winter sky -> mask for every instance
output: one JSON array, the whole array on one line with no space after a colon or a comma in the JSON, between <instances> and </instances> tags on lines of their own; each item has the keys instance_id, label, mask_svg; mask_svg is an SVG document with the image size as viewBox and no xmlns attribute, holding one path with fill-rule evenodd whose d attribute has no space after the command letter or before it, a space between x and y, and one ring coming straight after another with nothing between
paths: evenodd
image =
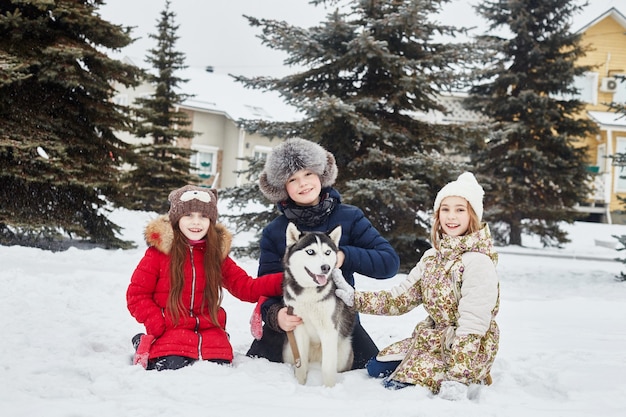
<instances>
[{"instance_id":1,"label":"winter sky","mask_svg":"<svg viewBox=\"0 0 626 417\"><path fill-rule=\"evenodd\" d=\"M257 36L260 32L259 28L252 28L242 15L286 21L290 24L305 27L314 26L325 19L326 14L332 10L311 6L307 0L231 0L227 2L186 0L171 0L171 9L176 15L176 22L179 26L177 47L186 54L186 65L203 68L210 65L218 72L246 75L284 75L290 71L282 65L285 55L262 45ZM154 41L147 36L156 32L156 24L165 5L165 0L108 0L100 10L101 16L111 23L134 27L133 34L139 40L123 50L121 54L134 58L136 62L143 64L147 49L155 47ZM472 7L479 0L453 0L445 6L440 21L446 24L469 27L484 26L484 22L474 14ZM578 29L612 7L626 14L626 5L623 0L590 0L584 12L575 18L574 30Z\"/></svg>"}]
</instances>

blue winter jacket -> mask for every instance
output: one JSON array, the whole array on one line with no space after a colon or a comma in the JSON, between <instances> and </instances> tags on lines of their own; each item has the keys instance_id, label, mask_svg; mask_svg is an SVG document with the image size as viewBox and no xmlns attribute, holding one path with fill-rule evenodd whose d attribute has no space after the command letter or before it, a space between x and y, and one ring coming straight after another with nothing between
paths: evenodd
<instances>
[{"instance_id":1,"label":"blue winter jacket","mask_svg":"<svg viewBox=\"0 0 626 417\"><path fill-rule=\"evenodd\" d=\"M330 213L322 217L318 224L308 227L301 224L296 224L301 231L316 231L327 232L338 225L342 225L342 234L339 247L345 254L345 260L341 268L344 278L354 286L354 273L378 279L387 279L396 275L399 268L399 257L388 241L381 236L358 207L341 203L339 192L331 188L322 189L322 195L328 194L337 201ZM287 216L283 213L266 226L262 234L259 276L272 272L283 272L283 259L286 248L286 229L289 222ZM279 296L265 300L261 307L261 315L264 322L262 339L254 341L246 355L254 357L262 357L274 362L282 362L282 351L286 334L273 329L268 324L268 313L272 306L283 302ZM357 320L352 332L352 342L354 354L353 369L364 368L368 360L378 354L378 348L362 326L357 313ZM283 205L278 204L279 211Z\"/></svg>"},{"instance_id":2,"label":"blue winter jacket","mask_svg":"<svg viewBox=\"0 0 626 417\"><path fill-rule=\"evenodd\" d=\"M340 194L333 188L325 188L322 193L328 192L330 196L337 200L337 204L324 222L313 227L297 225L300 231L329 231L338 225L342 225L342 233L339 248L345 255L345 260L341 268L344 277L350 284L354 286L354 273L358 273L368 277L379 279L385 279L393 277L398 273L399 265L399 257L388 241L383 238L359 208L351 205L341 203ZM285 215L280 215L267 225L263 231L260 244L261 252L258 276L283 271L283 258L286 248L286 229L289 221Z\"/></svg>"}]
</instances>

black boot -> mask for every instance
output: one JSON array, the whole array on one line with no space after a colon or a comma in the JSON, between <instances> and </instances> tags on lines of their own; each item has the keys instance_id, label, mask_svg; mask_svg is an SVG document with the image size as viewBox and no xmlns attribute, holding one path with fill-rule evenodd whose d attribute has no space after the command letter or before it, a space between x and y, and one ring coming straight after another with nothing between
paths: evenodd
<instances>
[{"instance_id":1,"label":"black boot","mask_svg":"<svg viewBox=\"0 0 626 417\"><path fill-rule=\"evenodd\" d=\"M141 337L145 335L144 333L138 333L131 339L134 350L136 351L140 343Z\"/></svg>"}]
</instances>

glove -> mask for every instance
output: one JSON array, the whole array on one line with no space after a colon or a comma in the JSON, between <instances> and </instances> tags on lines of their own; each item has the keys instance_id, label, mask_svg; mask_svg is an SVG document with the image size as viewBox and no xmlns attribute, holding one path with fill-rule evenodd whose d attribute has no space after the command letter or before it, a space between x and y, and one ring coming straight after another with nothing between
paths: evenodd
<instances>
[{"instance_id":1,"label":"glove","mask_svg":"<svg viewBox=\"0 0 626 417\"><path fill-rule=\"evenodd\" d=\"M438 396L443 399L451 401L457 401L462 400L467 398L468 390L468 386L460 382L456 381L442 381L441 384Z\"/></svg>"},{"instance_id":2,"label":"glove","mask_svg":"<svg viewBox=\"0 0 626 417\"><path fill-rule=\"evenodd\" d=\"M133 365L139 364L145 369L147 368L150 348L155 338L153 335L142 335L133 359Z\"/></svg>"},{"instance_id":3,"label":"glove","mask_svg":"<svg viewBox=\"0 0 626 417\"><path fill-rule=\"evenodd\" d=\"M348 307L352 307L354 304L354 288L349 284L347 282L343 276L341 270L336 267L331 273L333 281L337 287L335 291L335 295L345 303Z\"/></svg>"},{"instance_id":4,"label":"glove","mask_svg":"<svg viewBox=\"0 0 626 417\"><path fill-rule=\"evenodd\" d=\"M267 297L262 296L259 299L253 311L253 313L250 319L251 330L252 336L257 340L261 340L263 333L263 323L261 309L262 304L267 300Z\"/></svg>"}]
</instances>

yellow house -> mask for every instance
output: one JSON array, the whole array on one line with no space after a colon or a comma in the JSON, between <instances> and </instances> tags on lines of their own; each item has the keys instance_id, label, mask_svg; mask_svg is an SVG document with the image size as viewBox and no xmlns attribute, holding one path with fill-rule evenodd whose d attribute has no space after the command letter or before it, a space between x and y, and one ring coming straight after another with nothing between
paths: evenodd
<instances>
[{"instance_id":1,"label":"yellow house","mask_svg":"<svg viewBox=\"0 0 626 417\"><path fill-rule=\"evenodd\" d=\"M589 159L590 171L594 173L594 195L577 207L581 212L589 215L589 219L610 223L626 223L626 205L618 200L618 196L626 198L626 160L623 166L616 165L617 159L615 155L621 153L626 154L626 115L620 115L609 109L608 103L626 103L626 64L626 16L615 8L611 8L577 31L582 35L581 44L590 48L586 55L579 60L579 64L594 66L593 70L577 80L576 85L579 89L582 100L587 103L586 112L587 117L596 123L599 129L598 134L588 138L585 143L589 150Z\"/></svg>"}]
</instances>

